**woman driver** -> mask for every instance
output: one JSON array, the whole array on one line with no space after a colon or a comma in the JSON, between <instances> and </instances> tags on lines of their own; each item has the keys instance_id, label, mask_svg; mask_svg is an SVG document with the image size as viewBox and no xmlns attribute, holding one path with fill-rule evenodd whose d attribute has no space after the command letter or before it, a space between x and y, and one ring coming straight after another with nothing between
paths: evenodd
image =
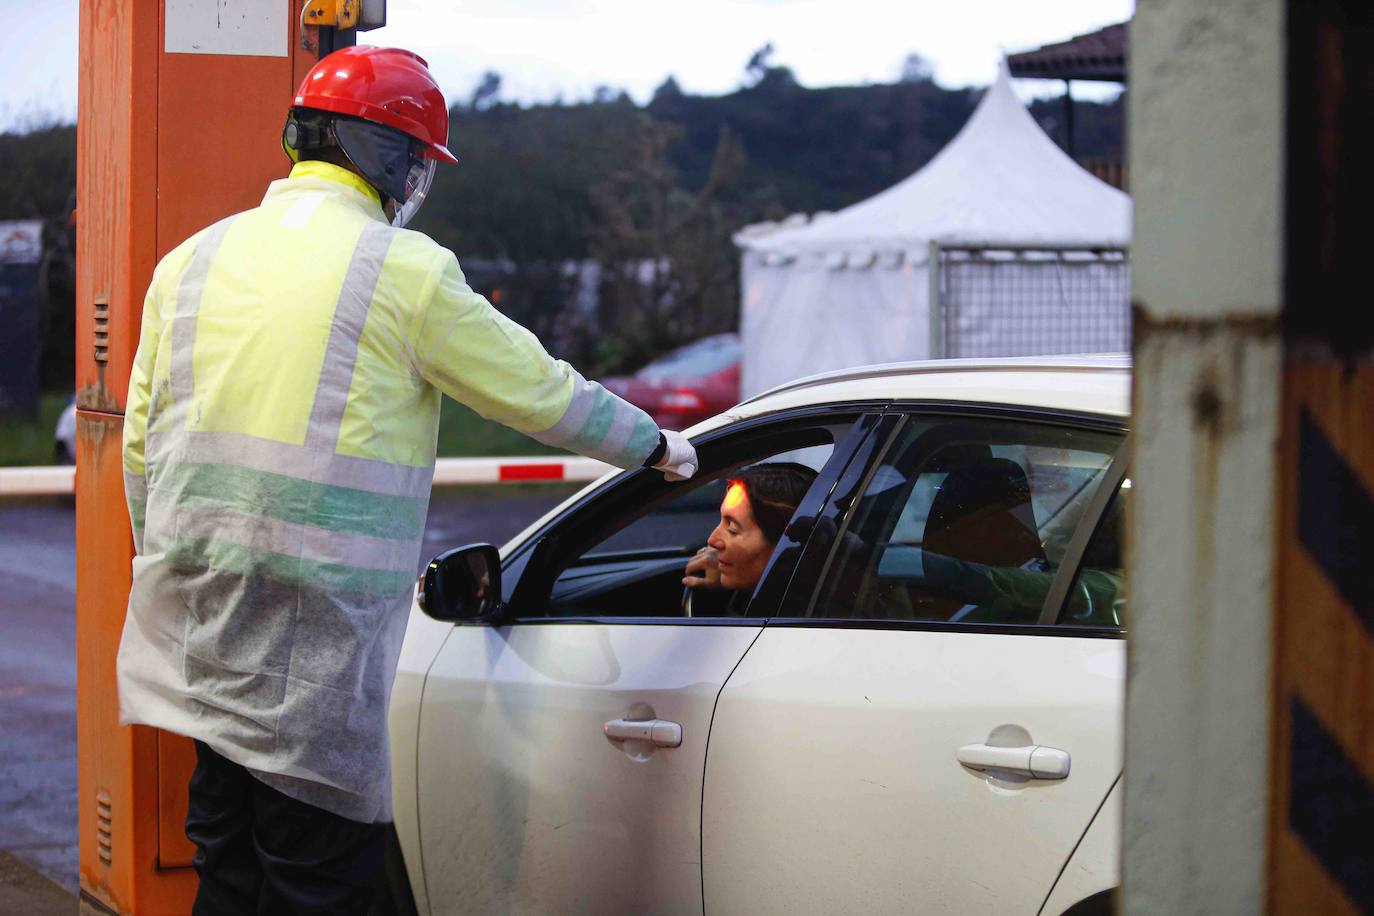
<instances>
[{"instance_id":1,"label":"woman driver","mask_svg":"<svg viewBox=\"0 0 1374 916\"><path fill-rule=\"evenodd\" d=\"M710 536L707 543L686 565L683 585L694 588L730 590L750 594L756 586L785 527L816 475L812 469L794 462L752 465L730 480L720 508L720 522Z\"/></svg>"}]
</instances>

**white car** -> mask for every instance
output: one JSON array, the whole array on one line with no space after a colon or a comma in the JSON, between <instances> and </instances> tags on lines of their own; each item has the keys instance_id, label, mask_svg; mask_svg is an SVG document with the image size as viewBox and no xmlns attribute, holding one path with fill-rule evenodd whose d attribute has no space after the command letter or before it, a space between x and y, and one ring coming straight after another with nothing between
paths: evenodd
<instances>
[{"instance_id":1,"label":"white car","mask_svg":"<svg viewBox=\"0 0 1374 916\"><path fill-rule=\"evenodd\" d=\"M1131 371L1123 358L1086 357L911 364L872 367L802 380L753 399L689 431L701 458L700 476L677 485L648 470L616 473L584 489L497 551L485 544L449 551L431 563L404 644L391 710L396 833L419 913L1027 913L1107 913L1117 883L1125 653L1119 522L1130 492L1125 443ZM683 566L715 526L727 478L745 465L786 460L817 471L756 587L737 601L684 605Z\"/></svg>"}]
</instances>

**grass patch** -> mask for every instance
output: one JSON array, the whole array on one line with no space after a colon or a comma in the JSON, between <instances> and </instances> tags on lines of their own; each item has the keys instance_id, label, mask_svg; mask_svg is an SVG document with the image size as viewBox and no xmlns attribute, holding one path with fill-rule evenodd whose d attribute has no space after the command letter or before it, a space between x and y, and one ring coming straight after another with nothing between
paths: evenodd
<instances>
[{"instance_id":1,"label":"grass patch","mask_svg":"<svg viewBox=\"0 0 1374 916\"><path fill-rule=\"evenodd\" d=\"M567 454L561 450L544 445L502 425L485 420L470 409L444 396L442 404L437 453L443 457L548 455ZM38 419L31 420L0 420L0 466L52 465L54 456L54 432L57 421L70 396L61 394L47 394L42 397Z\"/></svg>"},{"instance_id":2,"label":"grass patch","mask_svg":"<svg viewBox=\"0 0 1374 916\"><path fill-rule=\"evenodd\" d=\"M38 418L32 420L12 419L0 419L0 466L42 466L54 464L54 434L57 421L69 401L70 395L60 394L44 394L41 399Z\"/></svg>"},{"instance_id":3,"label":"grass patch","mask_svg":"<svg viewBox=\"0 0 1374 916\"><path fill-rule=\"evenodd\" d=\"M507 427L484 419L467 407L445 396L442 402L437 454L441 457L481 457L504 456L566 455L566 451L545 445ZM487 497L497 495L508 497L538 494L554 494L561 498L572 494L586 484L582 482L536 482L532 483L507 483L435 487L435 493L456 494Z\"/></svg>"},{"instance_id":4,"label":"grass patch","mask_svg":"<svg viewBox=\"0 0 1374 916\"><path fill-rule=\"evenodd\" d=\"M442 457L558 455L568 453L543 444L500 424L486 420L465 406L445 396L442 402L440 427L438 439L438 455Z\"/></svg>"}]
</instances>

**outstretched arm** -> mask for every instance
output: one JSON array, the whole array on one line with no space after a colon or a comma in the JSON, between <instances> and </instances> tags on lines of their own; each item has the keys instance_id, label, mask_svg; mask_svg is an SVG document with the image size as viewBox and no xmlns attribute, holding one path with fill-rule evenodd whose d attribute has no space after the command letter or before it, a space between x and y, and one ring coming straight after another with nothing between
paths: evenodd
<instances>
[{"instance_id":1,"label":"outstretched arm","mask_svg":"<svg viewBox=\"0 0 1374 916\"><path fill-rule=\"evenodd\" d=\"M436 387L488 419L507 425L541 442L625 468L639 467L664 443L663 457L655 465L677 479L688 477L696 470L695 452L681 435L660 431L648 414L585 378L566 362L552 358L534 335L496 310L467 284L455 258L450 253L421 313L416 336L419 368Z\"/></svg>"}]
</instances>

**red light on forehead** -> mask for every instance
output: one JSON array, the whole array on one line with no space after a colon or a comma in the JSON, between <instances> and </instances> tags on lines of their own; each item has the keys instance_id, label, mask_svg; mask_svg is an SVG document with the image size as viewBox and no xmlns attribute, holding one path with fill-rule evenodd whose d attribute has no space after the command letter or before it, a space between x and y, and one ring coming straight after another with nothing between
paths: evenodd
<instances>
[{"instance_id":1,"label":"red light on forehead","mask_svg":"<svg viewBox=\"0 0 1374 916\"><path fill-rule=\"evenodd\" d=\"M734 481L729 486L722 503L722 509L735 509L742 503L746 495L746 490L744 484L739 481Z\"/></svg>"}]
</instances>

